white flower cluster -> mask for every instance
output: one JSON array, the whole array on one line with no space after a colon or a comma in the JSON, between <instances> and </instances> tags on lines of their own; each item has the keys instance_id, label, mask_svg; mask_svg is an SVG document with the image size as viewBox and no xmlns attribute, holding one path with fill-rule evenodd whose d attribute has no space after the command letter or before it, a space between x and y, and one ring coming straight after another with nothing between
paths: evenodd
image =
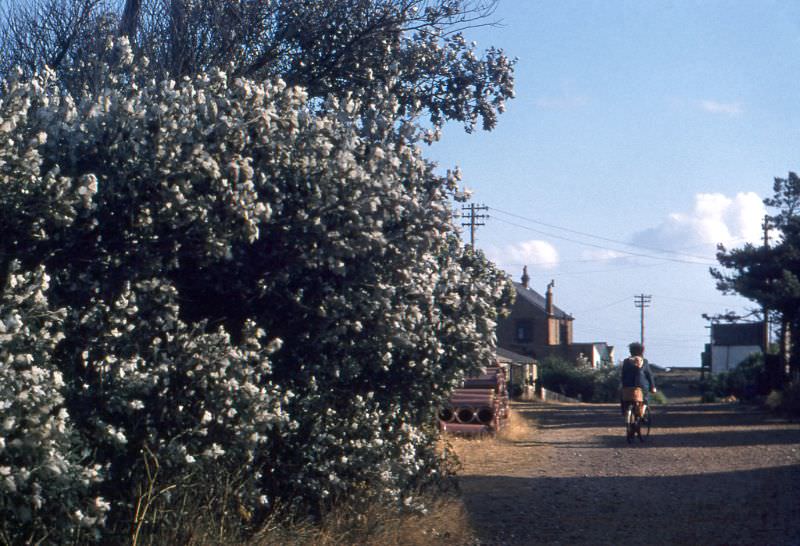
<instances>
[{"instance_id":1,"label":"white flower cluster","mask_svg":"<svg viewBox=\"0 0 800 546\"><path fill-rule=\"evenodd\" d=\"M143 480L143 454L155 456L164 479L192 474L198 468L248 470L253 478L241 491L241 502L254 512L268 510L277 497L301 507L318 507L352 495L369 495L411 507L414 491L441 478L440 460L434 449L436 408L464 373L489 362L498 307L510 299L509 283L483 256L459 245L449 203L459 195L457 171L440 178L415 144L423 133L408 129L394 95L330 98L322 105L279 80L263 83L231 78L218 69L179 81L150 81L138 73L121 41L118 66L99 71L100 92L74 98L54 87L47 72L26 83L11 82L0 100L0 125L10 138L0 141L0 218L12 218L0 254L44 265L53 277L49 299L67 310L55 356L14 352L27 364L63 372L64 383L49 400L65 399L70 418L94 463L108 470L98 490L111 504L109 520L125 523L132 488ZM72 510L75 522L99 517L89 507L106 506L102 501ZM13 389L34 378L19 376Z\"/></svg>"},{"instance_id":2,"label":"white flower cluster","mask_svg":"<svg viewBox=\"0 0 800 546\"><path fill-rule=\"evenodd\" d=\"M26 536L30 541L44 540L48 532L64 540L99 536L109 505L100 498L92 497L93 486L101 479L101 469L97 465L83 462L79 444L62 395L65 385L62 373L53 364L53 351L63 336L61 325L65 315L64 310L54 310L49 307L47 297L49 279L42 266L30 272L19 271L19 264L12 264L11 272L0 298L0 536Z\"/></svg>"},{"instance_id":3,"label":"white flower cluster","mask_svg":"<svg viewBox=\"0 0 800 546\"><path fill-rule=\"evenodd\" d=\"M137 483L144 446L157 458L163 476L173 477L190 473L196 464L218 465L230 469L253 467L254 475L270 448L270 439L280 435L288 420L281 407L284 397L272 382L269 355L277 344L252 323L244 324L241 342L235 343L223 328L207 333L198 328L190 328L177 317L177 291L164 280L147 280L133 285L127 284L113 303L94 302L80 318L81 329L86 337L82 348L81 387L75 394L76 406L89 409L81 418L93 446L110 455L105 460L118 483ZM263 492L254 484L240 500L254 505Z\"/></svg>"}]
</instances>

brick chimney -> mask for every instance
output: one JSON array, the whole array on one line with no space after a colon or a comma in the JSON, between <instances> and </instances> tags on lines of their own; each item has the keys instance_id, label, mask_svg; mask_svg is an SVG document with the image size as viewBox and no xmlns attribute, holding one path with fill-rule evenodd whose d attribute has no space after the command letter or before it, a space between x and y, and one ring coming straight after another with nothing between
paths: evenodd
<instances>
[{"instance_id":1,"label":"brick chimney","mask_svg":"<svg viewBox=\"0 0 800 546\"><path fill-rule=\"evenodd\" d=\"M553 291L554 284L554 280L550 280L552 281L547 285L546 298L546 312L550 317L554 314Z\"/></svg>"},{"instance_id":2,"label":"brick chimney","mask_svg":"<svg viewBox=\"0 0 800 546\"><path fill-rule=\"evenodd\" d=\"M529 284L530 278L527 271L527 266L523 266L523 273L521 278L521 282L524 288L529 288Z\"/></svg>"}]
</instances>

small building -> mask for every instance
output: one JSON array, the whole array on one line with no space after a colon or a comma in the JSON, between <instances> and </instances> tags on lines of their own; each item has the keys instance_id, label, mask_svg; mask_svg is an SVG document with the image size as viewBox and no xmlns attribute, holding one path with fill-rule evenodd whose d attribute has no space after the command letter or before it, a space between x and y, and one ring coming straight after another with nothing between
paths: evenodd
<instances>
[{"instance_id":1,"label":"small building","mask_svg":"<svg viewBox=\"0 0 800 546\"><path fill-rule=\"evenodd\" d=\"M498 347L496 350L496 360L498 364L506 370L506 376L510 394L515 397L532 398L533 396L535 384L538 378L538 371L536 362L533 358L523 355Z\"/></svg>"},{"instance_id":2,"label":"small building","mask_svg":"<svg viewBox=\"0 0 800 546\"><path fill-rule=\"evenodd\" d=\"M583 361L592 368L596 368L608 365L613 365L614 361L614 347L605 342L574 342L569 346L568 353L568 359L580 362Z\"/></svg>"},{"instance_id":3,"label":"small building","mask_svg":"<svg viewBox=\"0 0 800 546\"><path fill-rule=\"evenodd\" d=\"M750 323L737 323L725 324L715 323L711 325L711 343L706 344L705 350L702 356L702 361L705 368L710 369L711 374L716 374L732 370L753 353L763 353L763 342L764 322L752 322Z\"/></svg>"},{"instance_id":4,"label":"small building","mask_svg":"<svg viewBox=\"0 0 800 546\"><path fill-rule=\"evenodd\" d=\"M530 288L530 279L525 266L520 283L513 282L516 293L516 298L508 316L499 320L497 328L497 347L539 360L550 356L554 356L577 362L584 362L593 368L614 360L613 347L604 342L573 342L573 317L554 304L554 280L547 284L545 296Z\"/></svg>"}]
</instances>

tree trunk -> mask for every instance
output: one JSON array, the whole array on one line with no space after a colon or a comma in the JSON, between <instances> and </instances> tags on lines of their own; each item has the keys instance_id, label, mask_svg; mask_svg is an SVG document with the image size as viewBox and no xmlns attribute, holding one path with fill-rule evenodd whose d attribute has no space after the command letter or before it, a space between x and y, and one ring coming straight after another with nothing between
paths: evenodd
<instances>
[{"instance_id":1,"label":"tree trunk","mask_svg":"<svg viewBox=\"0 0 800 546\"><path fill-rule=\"evenodd\" d=\"M789 341L790 337L789 330L789 324L785 317L781 317L781 322L779 340L780 373L781 377L785 377L789 366L789 354L790 356Z\"/></svg>"},{"instance_id":2,"label":"tree trunk","mask_svg":"<svg viewBox=\"0 0 800 546\"><path fill-rule=\"evenodd\" d=\"M170 4L169 19L170 17L170 35L169 70L172 76L176 78L183 74L187 66L191 66L191 62L188 58L192 53L189 49L188 45L187 26L187 7L184 0L172 0Z\"/></svg>"},{"instance_id":3,"label":"tree trunk","mask_svg":"<svg viewBox=\"0 0 800 546\"><path fill-rule=\"evenodd\" d=\"M800 318L794 318L788 322L786 346L790 377L793 382L800 382L800 352L796 346L798 340L800 340Z\"/></svg>"},{"instance_id":4,"label":"tree trunk","mask_svg":"<svg viewBox=\"0 0 800 546\"><path fill-rule=\"evenodd\" d=\"M127 36L132 43L136 33L141 7L141 0L126 0L125 5L120 24L119 33L122 36Z\"/></svg>"}]
</instances>

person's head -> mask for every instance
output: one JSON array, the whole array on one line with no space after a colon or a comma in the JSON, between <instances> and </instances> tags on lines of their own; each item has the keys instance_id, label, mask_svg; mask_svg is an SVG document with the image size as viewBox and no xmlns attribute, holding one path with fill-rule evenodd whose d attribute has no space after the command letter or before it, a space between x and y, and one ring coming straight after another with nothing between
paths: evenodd
<instances>
[{"instance_id":1,"label":"person's head","mask_svg":"<svg viewBox=\"0 0 800 546\"><path fill-rule=\"evenodd\" d=\"M643 356L644 351L644 347L641 343L637 342L633 342L629 345L629 349L631 356Z\"/></svg>"}]
</instances>

